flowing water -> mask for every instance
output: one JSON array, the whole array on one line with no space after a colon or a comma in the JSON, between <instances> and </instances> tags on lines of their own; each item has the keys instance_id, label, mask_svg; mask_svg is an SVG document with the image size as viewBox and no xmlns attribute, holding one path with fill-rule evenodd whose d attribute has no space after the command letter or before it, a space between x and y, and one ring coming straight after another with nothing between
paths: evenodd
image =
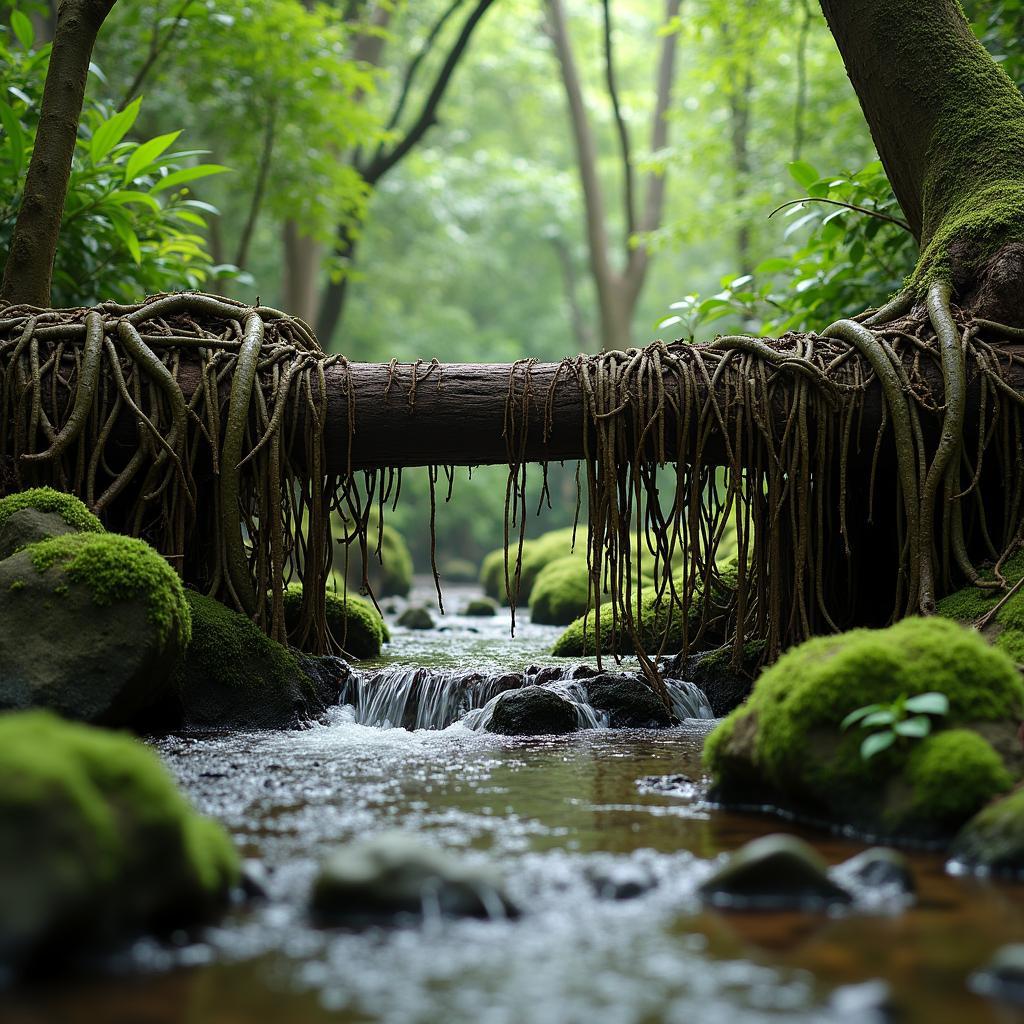
<instances>
[{"instance_id":1,"label":"flowing water","mask_svg":"<svg viewBox=\"0 0 1024 1024\"><path fill-rule=\"evenodd\" d=\"M245 856L259 862L266 899L236 909L217 927L164 942L144 941L81 980L7 999L0 1007L3 1023L236 1024L259 1021L427 1024L739 1024L747 1022L1005 1022L1021 1019L1014 1011L972 993L968 978L1003 942L1024 940L1024 891L948 876L938 854L911 855L920 895L909 910L863 895L851 911L829 914L726 914L702 909L694 891L724 855L755 836L783 829L779 822L709 808L699 752L713 722L693 717L676 729L653 732L603 730L590 708L589 730L568 737L517 740L476 731L454 720L469 711L471 720L505 686L500 675L555 663L542 655L558 631L524 624L514 642L507 637L507 619L444 618L442 633L398 630L377 682L354 686L326 723L301 732L162 739L155 744L196 805L228 826ZM500 868L522 915L515 920L427 920L414 927L352 931L315 927L305 910L317 864L337 843L397 828ZM803 832L832 863L863 848L853 841ZM569 677L558 683L587 715L581 693ZM696 715L701 704L682 686L677 697ZM451 686L443 688L423 666L446 670ZM410 719L417 731L383 725ZM458 591L445 596L456 609L463 604Z\"/></svg>"}]
</instances>

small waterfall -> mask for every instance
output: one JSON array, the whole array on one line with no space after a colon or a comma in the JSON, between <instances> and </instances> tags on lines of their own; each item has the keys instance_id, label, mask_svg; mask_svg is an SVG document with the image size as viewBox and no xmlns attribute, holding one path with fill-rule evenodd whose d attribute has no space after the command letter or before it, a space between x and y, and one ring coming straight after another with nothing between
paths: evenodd
<instances>
[{"instance_id":1,"label":"small waterfall","mask_svg":"<svg viewBox=\"0 0 1024 1024\"><path fill-rule=\"evenodd\" d=\"M580 730L608 727L607 716L592 707L584 680L596 674L592 668L582 666L532 667L523 672L489 676L475 672L403 667L383 670L367 675L352 673L342 693L340 702L354 707L355 723L382 728L442 730L457 722L475 731L485 728L494 704L505 691L529 685L543 685L574 705ZM673 713L679 719L694 718L711 719L714 715L702 691L694 683L666 678L665 683L671 700ZM644 684L637 678L636 685Z\"/></svg>"}]
</instances>

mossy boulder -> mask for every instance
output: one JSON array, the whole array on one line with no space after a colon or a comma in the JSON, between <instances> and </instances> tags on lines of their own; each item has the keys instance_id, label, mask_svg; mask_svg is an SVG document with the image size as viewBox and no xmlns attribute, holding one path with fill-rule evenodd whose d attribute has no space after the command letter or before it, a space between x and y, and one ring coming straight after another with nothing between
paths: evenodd
<instances>
[{"instance_id":1,"label":"mossy boulder","mask_svg":"<svg viewBox=\"0 0 1024 1024\"><path fill-rule=\"evenodd\" d=\"M517 603L522 606L530 603L533 586L539 573L550 562L569 556L573 553L573 528L566 528L546 533L535 539L525 541L523 545L519 587ZM509 603L505 585L506 559L504 549L496 549L484 557L479 579L486 595L504 604ZM509 581L513 579L518 547L516 541L510 540L507 565ZM586 536L586 527L578 527L576 531L578 550L582 550Z\"/></svg>"},{"instance_id":2,"label":"mossy boulder","mask_svg":"<svg viewBox=\"0 0 1024 1024\"><path fill-rule=\"evenodd\" d=\"M580 684L586 692L589 703L599 715L606 719L609 728L664 728L673 724L673 718L664 702L640 675L616 674L606 673L584 679Z\"/></svg>"},{"instance_id":3,"label":"mossy boulder","mask_svg":"<svg viewBox=\"0 0 1024 1024\"><path fill-rule=\"evenodd\" d=\"M179 724L190 729L274 729L300 726L320 718L329 706L335 705L349 673L341 659L333 659L334 672L323 671L324 663L317 662L317 671L311 671L303 658L266 636L252 621L211 598L190 591L186 593L193 625L191 642L174 675Z\"/></svg>"},{"instance_id":4,"label":"mossy boulder","mask_svg":"<svg viewBox=\"0 0 1024 1024\"><path fill-rule=\"evenodd\" d=\"M541 624L566 626L584 614L589 606L588 600L590 579L586 559L583 555L571 555L550 561L538 574L530 595L530 605L531 621Z\"/></svg>"},{"instance_id":5,"label":"mossy boulder","mask_svg":"<svg viewBox=\"0 0 1024 1024\"><path fill-rule=\"evenodd\" d=\"M579 725L575 704L551 690L541 686L530 685L504 692L496 698L482 727L487 731L504 735L522 736L531 735L559 735L576 731Z\"/></svg>"},{"instance_id":6,"label":"mossy boulder","mask_svg":"<svg viewBox=\"0 0 1024 1024\"><path fill-rule=\"evenodd\" d=\"M493 617L497 614L498 608L498 603L491 598L485 597L478 597L470 600L465 607L463 614L470 617Z\"/></svg>"},{"instance_id":7,"label":"mossy boulder","mask_svg":"<svg viewBox=\"0 0 1024 1024\"><path fill-rule=\"evenodd\" d=\"M198 815L180 794L156 754L127 736L65 721L46 711L0 714L0 907L0 966L16 972L51 970L60 958L80 952L94 953L98 946L119 945L143 932L185 927L210 918L225 906L230 888L239 880L239 862L230 839L219 825Z\"/></svg>"},{"instance_id":8,"label":"mossy boulder","mask_svg":"<svg viewBox=\"0 0 1024 1024\"><path fill-rule=\"evenodd\" d=\"M1019 665L1024 665L1024 592L1018 592L1008 598L983 629L983 634L988 641L1004 651ZM938 614L967 625L977 622L995 607L1003 598L1003 592L991 588L967 587L947 596L938 602L937 609ZM1003 574L1008 586L1012 586L1024 576L1024 552L1020 552L1008 560L1003 569ZM991 573L984 573L983 578L992 578Z\"/></svg>"},{"instance_id":9,"label":"mossy boulder","mask_svg":"<svg viewBox=\"0 0 1024 1024\"><path fill-rule=\"evenodd\" d=\"M963 828L954 839L950 851L952 858L962 866L979 873L1024 875L1024 787L981 809Z\"/></svg>"},{"instance_id":10,"label":"mossy boulder","mask_svg":"<svg viewBox=\"0 0 1024 1024\"><path fill-rule=\"evenodd\" d=\"M66 717L92 723L115 725L129 724L169 695L172 671L188 644L192 622L180 579L161 556L142 541L113 534L88 532L67 534L36 542L0 562L0 709L50 708Z\"/></svg>"},{"instance_id":11,"label":"mossy boulder","mask_svg":"<svg viewBox=\"0 0 1024 1024\"><path fill-rule=\"evenodd\" d=\"M423 605L413 605L403 611L396 621L399 626L414 630L425 630L434 629L435 623L431 611Z\"/></svg>"},{"instance_id":12,"label":"mossy boulder","mask_svg":"<svg viewBox=\"0 0 1024 1024\"><path fill-rule=\"evenodd\" d=\"M875 831L926 838L947 837L989 799L1008 789L1022 762L1018 731L1024 715L1024 684L1008 656L986 644L976 633L941 618L910 618L884 630L863 630L812 639L788 652L758 678L749 700L725 719L709 737L704 750L718 798L728 803L767 803ZM924 740L904 739L866 761L859 747L866 733L857 727L842 731L839 725L848 713L868 704L883 703L935 690L947 696L950 711Z\"/></svg>"},{"instance_id":13,"label":"mossy boulder","mask_svg":"<svg viewBox=\"0 0 1024 1024\"><path fill-rule=\"evenodd\" d=\"M478 566L467 558L452 557L444 560L439 567L440 574L443 580L456 583L471 583L476 582L478 575Z\"/></svg>"},{"instance_id":14,"label":"mossy boulder","mask_svg":"<svg viewBox=\"0 0 1024 1024\"><path fill-rule=\"evenodd\" d=\"M380 531L378 514L375 509L370 515L367 528L368 550L367 578L371 589L377 598L392 596L407 596L412 586L414 568L412 556L404 537L397 529L386 523ZM351 544L348 550L347 589L350 593L358 591L362 584L362 558L357 544ZM341 591L345 589L344 549L335 560L337 589ZM347 533L335 517L332 522L335 540L343 538ZM378 536L380 540L380 553L378 558L377 550Z\"/></svg>"},{"instance_id":15,"label":"mossy boulder","mask_svg":"<svg viewBox=\"0 0 1024 1024\"><path fill-rule=\"evenodd\" d=\"M705 695L712 710L717 717L727 714L740 705L749 695L760 667L765 645L760 641L750 641L743 645L737 667L734 649L731 645L689 656L685 660L680 657L669 670L669 675L693 682Z\"/></svg>"},{"instance_id":16,"label":"mossy boulder","mask_svg":"<svg viewBox=\"0 0 1024 1024\"><path fill-rule=\"evenodd\" d=\"M390 632L383 618L371 602L353 593L342 594L332 591L326 591L326 621L332 635L347 656L359 660L377 657L381 654L382 645L390 640ZM292 584L285 590L284 601L286 627L293 638L299 619L302 602L302 584Z\"/></svg>"},{"instance_id":17,"label":"mossy boulder","mask_svg":"<svg viewBox=\"0 0 1024 1024\"><path fill-rule=\"evenodd\" d=\"M40 540L75 533L104 533L104 527L77 497L43 486L15 493L0 500L0 560L27 546Z\"/></svg>"}]
</instances>

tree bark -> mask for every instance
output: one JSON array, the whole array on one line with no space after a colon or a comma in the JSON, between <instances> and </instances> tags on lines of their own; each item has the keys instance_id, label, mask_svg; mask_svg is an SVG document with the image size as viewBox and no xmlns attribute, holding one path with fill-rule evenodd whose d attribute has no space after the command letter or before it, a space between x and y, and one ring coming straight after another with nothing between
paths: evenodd
<instances>
[{"instance_id":1,"label":"tree bark","mask_svg":"<svg viewBox=\"0 0 1024 1024\"><path fill-rule=\"evenodd\" d=\"M49 306L54 262L93 47L98 33L115 0L60 0L53 44L42 100L39 125L0 290L0 301Z\"/></svg>"},{"instance_id":2,"label":"tree bark","mask_svg":"<svg viewBox=\"0 0 1024 1024\"><path fill-rule=\"evenodd\" d=\"M283 227L284 269L284 292L283 307L309 324L316 319L320 265L322 246L317 240L303 233L295 221L286 220Z\"/></svg>"}]
</instances>

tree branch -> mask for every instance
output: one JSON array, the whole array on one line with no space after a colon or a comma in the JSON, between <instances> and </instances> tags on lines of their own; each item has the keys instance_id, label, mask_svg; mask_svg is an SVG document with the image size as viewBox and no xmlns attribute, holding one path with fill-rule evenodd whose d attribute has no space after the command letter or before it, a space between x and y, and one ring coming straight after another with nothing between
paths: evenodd
<instances>
[{"instance_id":1,"label":"tree branch","mask_svg":"<svg viewBox=\"0 0 1024 1024\"><path fill-rule=\"evenodd\" d=\"M159 19L153 27L148 55L136 74L118 107L119 111L125 109L139 92L145 80L176 34L194 0L182 0L174 19L166 34L161 40L159 33Z\"/></svg>"},{"instance_id":2,"label":"tree branch","mask_svg":"<svg viewBox=\"0 0 1024 1024\"><path fill-rule=\"evenodd\" d=\"M632 160L628 128L622 114L615 74L613 50L610 0L603 0L603 32L606 82L617 130L623 167L623 195L625 219L627 233L626 242L628 252L629 241L636 232L637 226L634 180L634 170Z\"/></svg>"},{"instance_id":3,"label":"tree branch","mask_svg":"<svg viewBox=\"0 0 1024 1024\"><path fill-rule=\"evenodd\" d=\"M389 151L376 154L368 166L359 169L365 181L372 186L376 183L414 148L429 128L436 122L437 112L457 67L467 48L475 28L495 0L477 0L476 5L464 23L460 32L452 46L418 115L402 139Z\"/></svg>"}]
</instances>

